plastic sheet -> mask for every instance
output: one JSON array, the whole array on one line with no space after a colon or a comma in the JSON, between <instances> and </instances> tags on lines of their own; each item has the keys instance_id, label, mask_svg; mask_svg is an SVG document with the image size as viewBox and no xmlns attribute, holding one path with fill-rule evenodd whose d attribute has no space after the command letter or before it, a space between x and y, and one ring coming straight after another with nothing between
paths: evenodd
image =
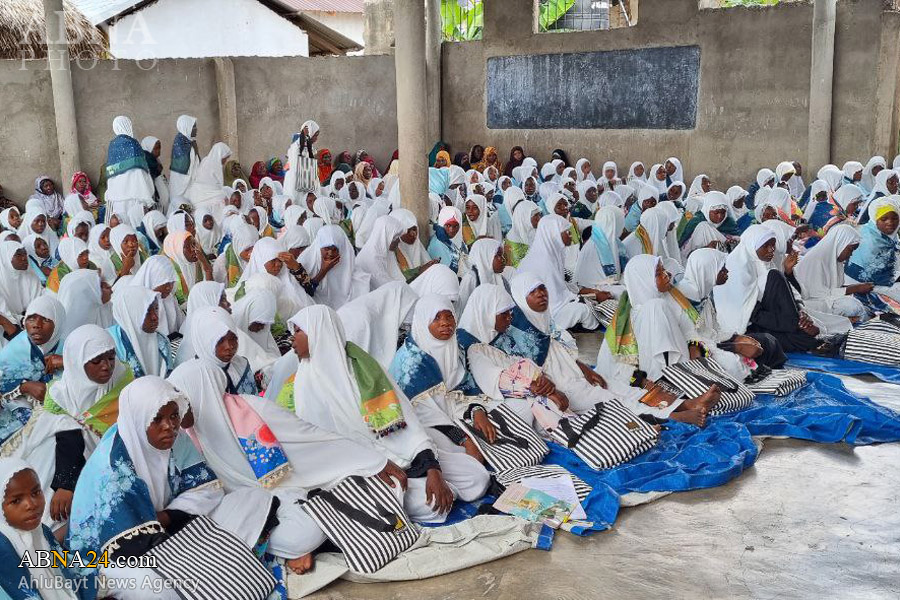
<instances>
[{"instance_id":1,"label":"plastic sheet","mask_svg":"<svg viewBox=\"0 0 900 600\"><path fill-rule=\"evenodd\" d=\"M881 380L889 383L900 384L900 368L839 359L815 356L809 354L795 353L789 353L788 358L787 368L798 368L819 371L840 375L871 375Z\"/></svg>"}]
</instances>

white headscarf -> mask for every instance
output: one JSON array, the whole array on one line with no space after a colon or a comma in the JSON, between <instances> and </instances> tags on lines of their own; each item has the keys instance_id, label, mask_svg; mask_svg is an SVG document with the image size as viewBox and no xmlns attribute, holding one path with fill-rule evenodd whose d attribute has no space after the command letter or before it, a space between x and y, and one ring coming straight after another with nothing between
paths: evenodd
<instances>
[{"instance_id":1,"label":"white headscarf","mask_svg":"<svg viewBox=\"0 0 900 600\"><path fill-rule=\"evenodd\" d=\"M682 164L678 158L674 157L669 157L665 162L671 162L675 167L675 172L670 177L673 182L683 182L684 180Z\"/></svg>"},{"instance_id":2,"label":"white headscarf","mask_svg":"<svg viewBox=\"0 0 900 600\"><path fill-rule=\"evenodd\" d=\"M544 278L548 291L552 310L555 311L565 304L575 299L575 295L568 289L565 279L565 261L566 247L562 240L562 234L571 227L569 221L554 213L542 217L539 223L534 240L527 253L518 266L518 272L531 272Z\"/></svg>"},{"instance_id":3,"label":"white headscarf","mask_svg":"<svg viewBox=\"0 0 900 600\"><path fill-rule=\"evenodd\" d=\"M369 276L356 269L356 257L353 248L340 226L326 226L319 230L314 241L300 256L300 261L310 276L315 277L321 269L322 261L320 249L333 246L338 248L340 255L340 262L326 274L318 285L315 295L316 302L328 305L333 308L339 308L351 300L369 291Z\"/></svg>"},{"instance_id":4,"label":"white headscarf","mask_svg":"<svg viewBox=\"0 0 900 600\"><path fill-rule=\"evenodd\" d=\"M455 311L449 300L442 296L433 294L429 294L421 298L416 305L411 332L416 345L435 360L440 370L447 389L453 389L461 383L466 374L455 333L449 340L439 340L430 333L429 326L441 311L450 311L456 319Z\"/></svg>"},{"instance_id":5,"label":"white headscarf","mask_svg":"<svg viewBox=\"0 0 900 600\"><path fill-rule=\"evenodd\" d=\"M300 360L295 379L294 396L302 401L295 403L297 415L303 420L335 433L339 433L370 447L375 446L388 458L402 468L408 467L416 455L434 447L402 392L393 386L402 408L406 427L377 439L365 422L360 411L361 398L355 376L345 350L346 339L338 316L330 307L317 305L304 309L288 322L308 335L310 357Z\"/></svg>"},{"instance_id":6,"label":"white headscarf","mask_svg":"<svg viewBox=\"0 0 900 600\"><path fill-rule=\"evenodd\" d=\"M111 229L109 238L112 249L120 258L124 256L124 251L122 247L123 243L128 236L134 236L137 241L138 237L136 230L132 227L126 224L122 223ZM139 250L134 257L134 266L132 267L131 274L135 274L141 265L141 255Z\"/></svg>"},{"instance_id":7,"label":"white headscarf","mask_svg":"<svg viewBox=\"0 0 900 600\"><path fill-rule=\"evenodd\" d=\"M700 302L708 297L716 284L716 278L724 265L728 256L727 254L719 250L711 248L699 248L692 252L686 262L684 275L677 287L688 299L694 302Z\"/></svg>"},{"instance_id":8,"label":"white headscarf","mask_svg":"<svg viewBox=\"0 0 900 600\"><path fill-rule=\"evenodd\" d=\"M819 300L832 299L836 293L840 298L847 294L844 287L845 278L843 262L838 262L838 257L848 246L860 243L860 233L850 224L839 224L830 228L824 237L802 257L793 271L801 287L803 299Z\"/></svg>"},{"instance_id":9,"label":"white headscarf","mask_svg":"<svg viewBox=\"0 0 900 600\"><path fill-rule=\"evenodd\" d=\"M231 156L232 150L223 142L217 142L212 147L206 157L202 159L185 194L195 208L206 205L216 216L220 216L224 208L223 195L224 179L223 160Z\"/></svg>"},{"instance_id":10,"label":"white headscarf","mask_svg":"<svg viewBox=\"0 0 900 600\"><path fill-rule=\"evenodd\" d=\"M596 213L592 227L592 235L580 250L575 270L575 282L584 287L591 287L612 281L614 284L620 278L623 268L620 258L620 250L621 246L620 237L623 230L625 217L622 210L614 206L603 206ZM592 240L598 233L602 233L610 250L615 267L617 273L610 275L605 275L597 244Z\"/></svg>"},{"instance_id":11,"label":"white headscarf","mask_svg":"<svg viewBox=\"0 0 900 600\"><path fill-rule=\"evenodd\" d=\"M116 291L113 296L112 303L112 310L113 318L125 334L133 349L137 359L143 368L144 374L165 376L167 365L160 356L158 344L158 332L148 333L141 328L148 311L153 303L158 301L159 297L157 293L140 286L126 286ZM163 309L158 304L160 313Z\"/></svg>"},{"instance_id":12,"label":"white headscarf","mask_svg":"<svg viewBox=\"0 0 900 600\"><path fill-rule=\"evenodd\" d=\"M874 168L879 166L883 169L887 168L886 160L881 156L872 156L865 166L862 178L860 182L866 194L871 193L874 188L875 182L875 176L872 172Z\"/></svg>"},{"instance_id":13,"label":"white headscarf","mask_svg":"<svg viewBox=\"0 0 900 600\"><path fill-rule=\"evenodd\" d=\"M20 239L23 239L32 233L36 233L32 228L33 221L42 215L47 221L48 217L44 209L30 208L22 215L22 222L17 232ZM49 221L41 235L46 240L50 248L51 256L55 255L59 243L59 239L56 233L50 226Z\"/></svg>"},{"instance_id":14,"label":"white headscarf","mask_svg":"<svg viewBox=\"0 0 900 600\"><path fill-rule=\"evenodd\" d=\"M176 355L176 365L191 359L195 356L193 348L193 338L191 331L194 318L203 308L219 306L223 295L225 291L225 287L223 283L203 281L196 284L192 289L187 302L187 313L181 327L182 339ZM175 295L170 293L170 297Z\"/></svg>"},{"instance_id":15,"label":"white headscarf","mask_svg":"<svg viewBox=\"0 0 900 600\"><path fill-rule=\"evenodd\" d=\"M65 237L60 243L58 251L61 259L70 269L73 273L81 268L78 263L78 257L82 254L89 251L88 246L81 239L72 237Z\"/></svg>"},{"instance_id":16,"label":"white headscarf","mask_svg":"<svg viewBox=\"0 0 900 600\"><path fill-rule=\"evenodd\" d=\"M734 208L733 203L740 199L746 199L748 193L741 187L736 185L729 188L726 193L726 196L728 200L728 207L729 213L735 221L736 221L745 215L749 210L745 203L741 209Z\"/></svg>"},{"instance_id":17,"label":"white headscarf","mask_svg":"<svg viewBox=\"0 0 900 600\"><path fill-rule=\"evenodd\" d=\"M84 224L88 225L88 230L96 224L92 214L88 211L81 210L72 216L66 228L67 235L70 237L74 237L78 226Z\"/></svg>"},{"instance_id":18,"label":"white headscarf","mask_svg":"<svg viewBox=\"0 0 900 600\"><path fill-rule=\"evenodd\" d=\"M418 267L430 261L431 258L417 236L416 240L412 244L408 244L401 239L398 248L405 258L410 268ZM417 221L415 215L409 210L400 208L393 211L390 216L396 219L404 229L404 235L411 227L418 227Z\"/></svg>"},{"instance_id":19,"label":"white headscarf","mask_svg":"<svg viewBox=\"0 0 900 600\"><path fill-rule=\"evenodd\" d=\"M8 539L18 557L9 556L4 558L8 561L14 561L17 565L27 552L33 564L37 564L38 557L35 551L50 552L50 545L45 536L42 525L38 525L35 529L28 531L15 528L9 523L0 509L0 535ZM36 588L28 584L29 592L35 592L44 600L72 600L78 597L64 586L56 586L52 583L61 573L53 567L43 567L30 566L28 570L31 577L40 584ZM20 472L32 469L37 477L37 471L29 464L18 458L0 458L0 504L5 501L6 489L11 479Z\"/></svg>"},{"instance_id":20,"label":"white headscarf","mask_svg":"<svg viewBox=\"0 0 900 600\"><path fill-rule=\"evenodd\" d=\"M716 305L719 325L722 331L727 334L741 334L745 332L754 308L763 295L771 263L766 263L758 258L756 251L771 240L776 238L776 233L763 225L752 225L742 234L740 243L728 256L726 263L729 273L728 281L723 285L715 287L713 292Z\"/></svg>"},{"instance_id":21,"label":"white headscarf","mask_svg":"<svg viewBox=\"0 0 900 600\"><path fill-rule=\"evenodd\" d=\"M466 202L472 202L479 208L479 217L474 221L468 221L476 238L492 234L489 228L489 215L487 209L487 202L485 196L478 194L471 194L466 198Z\"/></svg>"},{"instance_id":22,"label":"white headscarf","mask_svg":"<svg viewBox=\"0 0 900 600\"><path fill-rule=\"evenodd\" d=\"M79 416L112 389L125 371L125 365L116 360L112 376L106 384L99 384L89 379L83 367L89 361L115 348L114 340L104 328L94 324L86 324L77 328L67 336L63 354L63 372L61 377L50 389L53 400L70 415Z\"/></svg>"},{"instance_id":23,"label":"white headscarf","mask_svg":"<svg viewBox=\"0 0 900 600\"><path fill-rule=\"evenodd\" d=\"M83 325L90 324L106 328L111 324L111 311L109 306L103 304L99 273L94 270L82 269L71 273L62 280L58 293L58 299L65 309L66 313L66 322L63 335L63 339L67 339L72 332Z\"/></svg>"},{"instance_id":24,"label":"white headscarf","mask_svg":"<svg viewBox=\"0 0 900 600\"><path fill-rule=\"evenodd\" d=\"M281 354L271 332L271 326L275 321L277 310L277 302L275 297L260 290L256 289L247 292L240 300L236 301L232 308L233 319L238 330L239 341L242 354L257 357L258 352L249 352L254 343L262 354L270 360L265 366L280 358ZM260 323L265 326L262 330L255 332L248 328L254 323Z\"/></svg>"},{"instance_id":25,"label":"white headscarf","mask_svg":"<svg viewBox=\"0 0 900 600\"><path fill-rule=\"evenodd\" d=\"M459 302L460 292L460 284L457 275L448 266L441 264L435 264L417 277L410 285L413 291L420 296L432 293L442 295L454 303Z\"/></svg>"},{"instance_id":26,"label":"white headscarf","mask_svg":"<svg viewBox=\"0 0 900 600\"><path fill-rule=\"evenodd\" d=\"M381 216L375 223L372 233L360 251L356 263L358 269L370 275L373 290L391 281L406 281L400 269L394 252L390 249L390 245L406 231L402 224L391 216Z\"/></svg>"},{"instance_id":27,"label":"white headscarf","mask_svg":"<svg viewBox=\"0 0 900 600\"><path fill-rule=\"evenodd\" d=\"M243 271L238 285L249 280L253 276L262 273L268 274L265 268L265 264L274 259L278 259L278 254L284 251L278 240L268 237L264 237L257 241L247 266ZM288 302L291 309L287 314L291 314L314 303L297 280L283 264L280 272L276 277L280 284L277 300ZM330 272L326 278L332 274Z\"/></svg>"},{"instance_id":28,"label":"white headscarf","mask_svg":"<svg viewBox=\"0 0 900 600\"><path fill-rule=\"evenodd\" d=\"M15 324L23 314L29 303L43 292L43 286L34 271L27 266L21 271L14 269L11 262L14 254L21 248L24 252L24 247L20 242L12 241L2 241L0 245L0 279L3 283L0 287L0 313Z\"/></svg>"},{"instance_id":29,"label":"white headscarf","mask_svg":"<svg viewBox=\"0 0 900 600\"><path fill-rule=\"evenodd\" d=\"M187 397L170 383L154 374L137 379L126 386L122 391L119 398L119 412L117 422L118 433L134 466L136 474L147 486L150 498L156 511L164 510L172 497L168 479L170 454L172 450L160 450L150 444L147 434L147 430L161 409L171 402L176 402L181 418L187 413L189 406Z\"/></svg>"},{"instance_id":30,"label":"white headscarf","mask_svg":"<svg viewBox=\"0 0 900 600\"><path fill-rule=\"evenodd\" d=\"M541 286L545 286L544 282L537 274L530 273L519 273L511 280L511 295L516 304L531 324L540 331L545 334L549 334L551 330L551 315L549 310L538 312L532 309L527 302L527 296L533 291Z\"/></svg>"},{"instance_id":31,"label":"white headscarf","mask_svg":"<svg viewBox=\"0 0 900 600\"><path fill-rule=\"evenodd\" d=\"M472 335L482 343L489 343L499 334L495 329L496 316L512 309L516 305L513 299L503 287L491 284L477 287L469 298L465 309L457 326Z\"/></svg>"},{"instance_id":32,"label":"white headscarf","mask_svg":"<svg viewBox=\"0 0 900 600\"><path fill-rule=\"evenodd\" d=\"M507 239L512 242L528 245L532 244L536 233L536 229L532 223L532 216L536 213L540 213L540 209L534 202L523 199L516 204L512 216L512 227L507 235Z\"/></svg>"},{"instance_id":33,"label":"white headscarf","mask_svg":"<svg viewBox=\"0 0 900 600\"><path fill-rule=\"evenodd\" d=\"M346 338L373 356L383 367L388 368L396 352L399 330L402 325L410 321L410 313L419 296L404 282L391 282L344 305L337 311L342 323Z\"/></svg>"},{"instance_id":34,"label":"white headscarf","mask_svg":"<svg viewBox=\"0 0 900 600\"><path fill-rule=\"evenodd\" d=\"M53 322L54 326L53 332L47 342L38 347L45 356L48 352L53 350L62 336L65 324L65 310L62 304L55 298L48 295L36 297L28 306L24 315L25 320L32 315L38 315Z\"/></svg>"},{"instance_id":35,"label":"white headscarf","mask_svg":"<svg viewBox=\"0 0 900 600\"><path fill-rule=\"evenodd\" d=\"M165 255L156 255L148 259L141 267L129 284L143 287L151 291L166 284L175 282L177 276L170 260ZM166 336L178 331L184 319L184 314L178 305L174 290L165 299L160 296L159 323L158 332Z\"/></svg>"},{"instance_id":36,"label":"white headscarf","mask_svg":"<svg viewBox=\"0 0 900 600\"><path fill-rule=\"evenodd\" d=\"M278 240L281 244L284 251L289 251L295 249L305 249L310 246L311 240L308 231L302 226L294 224L295 225L286 225L282 231Z\"/></svg>"}]
</instances>

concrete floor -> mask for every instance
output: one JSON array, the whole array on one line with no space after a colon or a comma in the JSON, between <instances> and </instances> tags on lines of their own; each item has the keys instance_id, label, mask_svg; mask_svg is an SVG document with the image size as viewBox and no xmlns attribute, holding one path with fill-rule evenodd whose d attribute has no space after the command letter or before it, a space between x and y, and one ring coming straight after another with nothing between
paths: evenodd
<instances>
[{"instance_id":1,"label":"concrete floor","mask_svg":"<svg viewBox=\"0 0 900 600\"><path fill-rule=\"evenodd\" d=\"M421 581L385 584L335 583L312 597L317 599L466 600L478 598L493 600L557 599L561 600L709 598L872 599L900 597L900 493L895 482L900 462L900 443L854 448L844 445L820 445L789 440L767 440L756 465L724 487L674 494L646 505L622 509L614 529L584 539L559 531L551 552L533 550L453 574ZM848 387L893 408L900 409L900 387L848 379ZM578 340L591 363L590 351L596 352L595 340Z\"/></svg>"}]
</instances>

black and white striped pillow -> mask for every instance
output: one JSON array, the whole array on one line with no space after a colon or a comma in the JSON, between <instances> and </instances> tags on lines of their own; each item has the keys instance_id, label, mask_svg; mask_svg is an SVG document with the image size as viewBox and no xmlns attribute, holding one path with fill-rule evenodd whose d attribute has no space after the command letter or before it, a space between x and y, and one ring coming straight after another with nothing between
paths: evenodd
<instances>
[{"instance_id":1,"label":"black and white striped pillow","mask_svg":"<svg viewBox=\"0 0 900 600\"><path fill-rule=\"evenodd\" d=\"M860 325L857 329L859 330L875 332L886 334L900 335L900 327L889 322L879 319L872 319Z\"/></svg>"},{"instance_id":2,"label":"black and white striped pillow","mask_svg":"<svg viewBox=\"0 0 900 600\"><path fill-rule=\"evenodd\" d=\"M186 600L263 600L275 589L276 581L249 547L233 534L221 528L206 516L200 516L193 519L180 531L153 548L147 553L156 559L155 571L168 581L182 584L177 589L178 594Z\"/></svg>"},{"instance_id":3,"label":"black and white striped pillow","mask_svg":"<svg viewBox=\"0 0 900 600\"><path fill-rule=\"evenodd\" d=\"M806 375L806 371L791 369L775 369L764 379L752 384L748 384L748 388L756 394L765 394L779 396L785 396L807 383Z\"/></svg>"},{"instance_id":4,"label":"black and white striped pillow","mask_svg":"<svg viewBox=\"0 0 900 600\"><path fill-rule=\"evenodd\" d=\"M578 498L581 502L591 493L592 487L580 478L573 474L563 467L558 465L537 465L533 466L519 467L501 472L496 475L497 479L502 485L507 486L518 483L527 478L535 478L546 479L567 476L572 480Z\"/></svg>"},{"instance_id":5,"label":"black and white striped pillow","mask_svg":"<svg viewBox=\"0 0 900 600\"><path fill-rule=\"evenodd\" d=\"M524 421L512 410L503 403L496 408L488 412L489 421L493 424L497 432L497 438L493 444L488 443L474 427L471 420L461 420L457 423L476 445L490 466L498 472L525 466L532 466L540 464L549 452L549 448L544 440Z\"/></svg>"},{"instance_id":6,"label":"black and white striped pillow","mask_svg":"<svg viewBox=\"0 0 900 600\"><path fill-rule=\"evenodd\" d=\"M341 549L351 571L359 573L372 573L380 569L414 544L420 536L420 530L407 516L398 500L387 485L376 477L350 476L333 488L312 493L303 507L331 541Z\"/></svg>"},{"instance_id":7,"label":"black and white striped pillow","mask_svg":"<svg viewBox=\"0 0 900 600\"><path fill-rule=\"evenodd\" d=\"M868 329L854 329L849 332L842 351L842 359L889 366L900 366L900 336L894 334Z\"/></svg>"},{"instance_id":8,"label":"black and white striped pillow","mask_svg":"<svg viewBox=\"0 0 900 600\"><path fill-rule=\"evenodd\" d=\"M590 411L579 416L561 419L558 426L550 432L555 440L571 449L590 467L597 470L612 468L637 456L653 447L658 441L659 433L649 424L644 421L616 400L603 403L599 403Z\"/></svg>"},{"instance_id":9,"label":"black and white striped pillow","mask_svg":"<svg viewBox=\"0 0 900 600\"><path fill-rule=\"evenodd\" d=\"M706 392L712 384L718 385L722 391L721 398L709 413L714 415L730 413L745 409L751 405L755 397L754 392L741 382L737 381L729 375L712 359L707 357L674 364L669 366L663 371L662 378L689 398L695 398Z\"/></svg>"}]
</instances>

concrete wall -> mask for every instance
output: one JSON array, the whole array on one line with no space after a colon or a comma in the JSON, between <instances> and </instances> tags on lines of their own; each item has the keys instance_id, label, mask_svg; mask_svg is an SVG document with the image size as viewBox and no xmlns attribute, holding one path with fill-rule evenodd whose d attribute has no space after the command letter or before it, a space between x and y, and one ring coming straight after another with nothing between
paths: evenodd
<instances>
[{"instance_id":1,"label":"concrete wall","mask_svg":"<svg viewBox=\"0 0 900 600\"><path fill-rule=\"evenodd\" d=\"M110 49L111 55L122 59L215 57L230 56L308 56L308 39L305 32L255 0L161 0L119 20L109 28Z\"/></svg>"},{"instance_id":2,"label":"concrete wall","mask_svg":"<svg viewBox=\"0 0 900 600\"><path fill-rule=\"evenodd\" d=\"M251 162L285 154L292 135L305 119L315 119L322 127L318 146L332 151L365 149L384 167L397 146L396 99L392 56L368 57L272 58L234 58L236 107L241 159L249 169ZM137 138L152 134L162 140L164 165L168 165L177 116L188 113L198 118L198 144L202 154L221 138L215 68L212 59L182 59L139 64L132 61L100 61L90 69L80 69L74 62L72 70L82 167L96 183L112 136L112 119L121 113L132 118ZM7 196L21 202L31 194L34 178L45 173L58 180L59 164L49 71L43 61L0 61L0 105L5 113L0 125L0 182Z\"/></svg>"},{"instance_id":3,"label":"concrete wall","mask_svg":"<svg viewBox=\"0 0 900 600\"><path fill-rule=\"evenodd\" d=\"M758 169L785 160L805 160L807 149L812 22L812 6L807 3L787 3L772 7L699 10L697 0L640 0L640 19L635 27L594 32L535 34L531 0L494 0L486 4L483 41L443 44L443 137L457 151L475 143L498 146L504 160L512 145L523 145L528 153L543 161L556 146L566 149L572 159L585 155L597 166L610 159L616 160L622 170L638 159L649 165L674 154L683 160L688 177L705 171L721 189L735 183L747 185ZM486 59L493 56L593 51L693 44L701 46L701 70L697 127L693 130L488 130L485 119ZM839 0L835 69L834 160L866 160L872 153L896 153L898 25L897 14L881 12L883 3L870 0Z\"/></svg>"}]
</instances>

